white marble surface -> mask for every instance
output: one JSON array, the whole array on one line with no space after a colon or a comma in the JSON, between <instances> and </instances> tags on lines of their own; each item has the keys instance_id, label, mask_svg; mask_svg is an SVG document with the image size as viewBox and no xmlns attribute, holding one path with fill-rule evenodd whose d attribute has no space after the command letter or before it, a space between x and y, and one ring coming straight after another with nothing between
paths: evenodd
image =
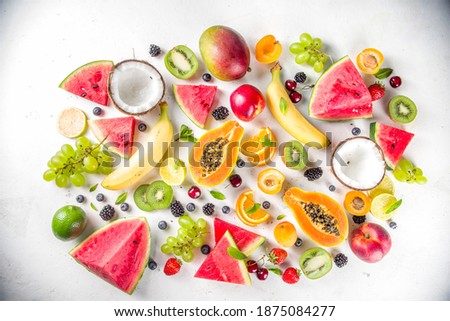
<instances>
[{"instance_id":1,"label":"white marble surface","mask_svg":"<svg viewBox=\"0 0 450 321\"><path fill-rule=\"evenodd\" d=\"M449 111L449 24L450 4L446 1L143 1L4 1L0 2L0 128L2 165L0 176L0 298L4 300L332 300L450 300L449 212L450 172L448 159ZM165 70L162 58L151 59L146 51L150 43L156 43L166 50L178 44L188 45L199 55L198 40L203 30L214 24L224 24L237 29L246 39L252 50L258 38L270 33L275 34L285 48L281 58L284 77L290 77L300 69L314 75L309 68L296 66L287 49L303 30L322 38L330 54L336 59L347 54L354 60L360 50L373 46L385 53L385 66L393 67L403 80L403 85L395 91L389 87L387 97L374 104L374 119L387 122L386 103L396 93L411 96L420 110L415 123L404 127L417 134L404 155L422 167L430 182L425 186L396 184L397 196L405 201L396 219L399 228L392 232L393 246L388 256L378 264L365 264L354 256L346 243L338 248L349 256L349 265L341 270L334 268L330 274L318 281L303 279L296 286L289 286L272 274L265 283L254 279L252 288L193 279L193 275L203 256L197 253L195 262L185 265L177 276L169 278L160 271L146 271L133 296L126 295L84 270L66 253L80 240L64 243L52 236L50 224L53 213L61 206L75 203L75 195L82 193L98 204L86 189L61 189L41 179L47 160L67 140L55 131L55 117L62 108L72 105L81 108L92 118L91 110L96 105L58 89L58 84L72 69L92 60L111 59L116 62L133 57L148 60L160 69L168 85L178 81ZM240 83L252 83L264 91L270 80L269 70L251 58L252 72L240 81L229 83L214 81L220 90L215 103L228 105L228 94ZM277 157L277 165L288 177L289 183L306 189L325 192L331 182L339 188L333 195L341 203L346 190L335 181L328 169L317 183L307 183L299 174L286 170ZM162 267L165 257L158 251L162 241L176 230L174 223L166 233L156 229L159 218L172 219L168 210L147 215L153 234L152 255ZM351 135L351 122L334 123L314 122L320 129L333 132L333 144ZM280 140L289 139L267 110L246 128L250 134L263 125L271 126ZM170 114L177 129L183 123L193 126L177 107L169 90L165 95L171 107ZM246 186L255 189L257 198L264 198L256 188L255 176L261 169L241 170ZM279 196L267 197L273 203L272 216L283 213L294 220ZM84 236L103 223L86 203L84 207L91 219ZM289 262L296 265L300 254L313 244L307 241L303 247L289 249ZM238 189L226 188L227 202L214 202L218 205L233 204L237 196L245 187ZM255 229L268 237L270 246L274 244L270 224ZM368 119L353 122L368 136ZM155 111L141 118L153 125L159 112ZM175 190L177 198L184 200L188 184ZM107 107L105 117L120 115L113 107ZM104 191L109 201L114 201L119 192ZM205 68L202 62L195 83L201 83L200 75ZM305 113L307 104L306 98L298 107ZM142 215L133 204L131 215ZM314 157L324 159L324 152L315 152ZM98 182L101 177L90 177L90 183ZM204 203L209 197L204 197L196 205ZM212 117L207 126L215 126ZM240 224L233 215L230 221Z\"/></svg>"}]
</instances>

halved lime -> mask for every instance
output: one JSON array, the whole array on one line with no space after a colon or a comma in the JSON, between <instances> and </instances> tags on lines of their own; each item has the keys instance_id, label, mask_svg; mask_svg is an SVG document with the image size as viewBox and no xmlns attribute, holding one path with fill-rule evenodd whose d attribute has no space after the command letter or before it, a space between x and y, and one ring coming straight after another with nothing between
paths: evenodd
<instances>
[{"instance_id":1,"label":"halved lime","mask_svg":"<svg viewBox=\"0 0 450 321\"><path fill-rule=\"evenodd\" d=\"M177 185L181 185L184 181L186 177L186 168L184 162L176 158L172 157L168 157L163 163L160 169L160 175L164 182L172 186Z\"/></svg>"},{"instance_id":2,"label":"halved lime","mask_svg":"<svg viewBox=\"0 0 450 321\"><path fill-rule=\"evenodd\" d=\"M61 208L54 214L52 222L52 228L54 235L58 238L62 240L71 240L79 236L84 230L86 226L87 222L87 218L84 210L77 206L68 205Z\"/></svg>"},{"instance_id":3,"label":"halved lime","mask_svg":"<svg viewBox=\"0 0 450 321\"><path fill-rule=\"evenodd\" d=\"M371 205L371 211L372 215L378 219L386 221L390 219L397 213L399 205L401 204L393 195L386 193L382 193L384 194L380 194L373 199Z\"/></svg>"},{"instance_id":4,"label":"halved lime","mask_svg":"<svg viewBox=\"0 0 450 321\"><path fill-rule=\"evenodd\" d=\"M370 190L367 192L370 199L373 200L379 195L382 194L389 194L394 195L395 190L394 185L392 181L386 174L380 184L375 187L375 188Z\"/></svg>"},{"instance_id":5,"label":"halved lime","mask_svg":"<svg viewBox=\"0 0 450 321\"><path fill-rule=\"evenodd\" d=\"M74 138L78 137L84 133L87 127L87 118L84 112L77 108L71 107L72 108L67 108L62 111L59 115L57 121L57 128L60 133L64 136L70 138Z\"/></svg>"}]
</instances>

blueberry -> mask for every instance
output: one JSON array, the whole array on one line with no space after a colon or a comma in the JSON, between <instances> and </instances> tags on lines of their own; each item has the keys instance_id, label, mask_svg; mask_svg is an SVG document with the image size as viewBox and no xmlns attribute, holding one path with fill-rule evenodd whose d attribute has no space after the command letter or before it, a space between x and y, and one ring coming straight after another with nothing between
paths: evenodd
<instances>
[{"instance_id":1,"label":"blueberry","mask_svg":"<svg viewBox=\"0 0 450 321\"><path fill-rule=\"evenodd\" d=\"M243 159L238 159L236 163L236 166L239 168L243 168L245 165L245 161L241 160Z\"/></svg>"},{"instance_id":2,"label":"blueberry","mask_svg":"<svg viewBox=\"0 0 450 321\"><path fill-rule=\"evenodd\" d=\"M99 193L98 195L97 193L96 199L97 201L102 202L105 200L105 196L101 193Z\"/></svg>"},{"instance_id":3,"label":"blueberry","mask_svg":"<svg viewBox=\"0 0 450 321\"><path fill-rule=\"evenodd\" d=\"M334 185L330 185L329 188L330 191L333 192L337 189L336 188Z\"/></svg>"},{"instance_id":4,"label":"blueberry","mask_svg":"<svg viewBox=\"0 0 450 321\"><path fill-rule=\"evenodd\" d=\"M162 220L158 222L158 228L162 230L163 230L167 229L168 225L166 221Z\"/></svg>"},{"instance_id":5,"label":"blueberry","mask_svg":"<svg viewBox=\"0 0 450 321\"><path fill-rule=\"evenodd\" d=\"M207 73L205 73L202 75L202 79L206 82L207 82L211 81L212 77L211 74Z\"/></svg>"},{"instance_id":6,"label":"blueberry","mask_svg":"<svg viewBox=\"0 0 450 321\"><path fill-rule=\"evenodd\" d=\"M361 134L361 129L357 127L354 127L352 130L352 134L355 136L357 136Z\"/></svg>"},{"instance_id":7,"label":"blueberry","mask_svg":"<svg viewBox=\"0 0 450 321\"><path fill-rule=\"evenodd\" d=\"M389 227L393 229L396 229L397 227L397 223L393 221L390 221L389 223Z\"/></svg>"},{"instance_id":8,"label":"blueberry","mask_svg":"<svg viewBox=\"0 0 450 321\"><path fill-rule=\"evenodd\" d=\"M201 253L205 255L209 254L211 249L210 250L210 246L206 244L204 245L202 245L201 249Z\"/></svg>"},{"instance_id":9,"label":"blueberry","mask_svg":"<svg viewBox=\"0 0 450 321\"><path fill-rule=\"evenodd\" d=\"M301 247L303 243L303 240L301 238L297 238L296 242L295 243L296 248L297 247Z\"/></svg>"},{"instance_id":10,"label":"blueberry","mask_svg":"<svg viewBox=\"0 0 450 321\"><path fill-rule=\"evenodd\" d=\"M262 204L262 207L265 209L269 209L271 205L270 202L266 201L265 200Z\"/></svg>"},{"instance_id":11,"label":"blueberry","mask_svg":"<svg viewBox=\"0 0 450 321\"><path fill-rule=\"evenodd\" d=\"M157 268L157 264L154 260L150 259L148 263L148 266L150 270L155 270Z\"/></svg>"},{"instance_id":12,"label":"blueberry","mask_svg":"<svg viewBox=\"0 0 450 321\"><path fill-rule=\"evenodd\" d=\"M229 206L223 206L222 208L222 212L225 214L229 214L231 210Z\"/></svg>"},{"instance_id":13,"label":"blueberry","mask_svg":"<svg viewBox=\"0 0 450 321\"><path fill-rule=\"evenodd\" d=\"M186 206L187 211L192 212L196 209L196 207L194 203L188 203Z\"/></svg>"},{"instance_id":14,"label":"blueberry","mask_svg":"<svg viewBox=\"0 0 450 321\"><path fill-rule=\"evenodd\" d=\"M138 130L142 132L146 131L147 127L148 126L144 123L140 123L138 126Z\"/></svg>"},{"instance_id":15,"label":"blueberry","mask_svg":"<svg viewBox=\"0 0 450 321\"><path fill-rule=\"evenodd\" d=\"M80 194L81 195L77 195L76 197L76 201L79 203L83 203L85 201L85 197L84 196Z\"/></svg>"},{"instance_id":16,"label":"blueberry","mask_svg":"<svg viewBox=\"0 0 450 321\"><path fill-rule=\"evenodd\" d=\"M123 203L120 205L120 209L125 212L129 210L129 204L127 203Z\"/></svg>"},{"instance_id":17,"label":"blueberry","mask_svg":"<svg viewBox=\"0 0 450 321\"><path fill-rule=\"evenodd\" d=\"M94 107L96 108L93 108L93 114L96 116L100 116L102 113L102 108L98 107Z\"/></svg>"}]
</instances>

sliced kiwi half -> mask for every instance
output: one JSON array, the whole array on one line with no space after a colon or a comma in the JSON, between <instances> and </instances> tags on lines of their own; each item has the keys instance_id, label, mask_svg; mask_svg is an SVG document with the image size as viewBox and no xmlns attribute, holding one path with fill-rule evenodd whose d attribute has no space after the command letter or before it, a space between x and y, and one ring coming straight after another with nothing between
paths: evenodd
<instances>
[{"instance_id":1,"label":"sliced kiwi half","mask_svg":"<svg viewBox=\"0 0 450 321\"><path fill-rule=\"evenodd\" d=\"M414 102L409 98L405 96L399 95L392 98L389 103L389 114L391 119L396 122L404 124L412 122L415 118L417 114L417 108Z\"/></svg>"},{"instance_id":2,"label":"sliced kiwi half","mask_svg":"<svg viewBox=\"0 0 450 321\"><path fill-rule=\"evenodd\" d=\"M140 185L135 191L133 196L136 206L140 209L147 212L153 211L154 209L148 201L147 197L147 193L148 187L151 185L147 184L142 184L144 185Z\"/></svg>"},{"instance_id":3,"label":"sliced kiwi half","mask_svg":"<svg viewBox=\"0 0 450 321\"><path fill-rule=\"evenodd\" d=\"M163 209L168 208L173 198L173 191L172 187L168 185L168 184L161 180L157 180L150 184L147 189L146 194L146 201L154 210Z\"/></svg>"},{"instance_id":4,"label":"sliced kiwi half","mask_svg":"<svg viewBox=\"0 0 450 321\"><path fill-rule=\"evenodd\" d=\"M302 170L306 165L308 161L308 157L307 152L303 145L299 141L293 140L288 142L284 145L282 159L284 163L288 168L296 170Z\"/></svg>"},{"instance_id":5,"label":"sliced kiwi half","mask_svg":"<svg viewBox=\"0 0 450 321\"><path fill-rule=\"evenodd\" d=\"M170 50L165 56L164 61L166 67L171 74L177 78L182 79L188 79L192 77L196 72L198 68L198 61L193 51L187 47L182 45L178 45Z\"/></svg>"},{"instance_id":6,"label":"sliced kiwi half","mask_svg":"<svg viewBox=\"0 0 450 321\"><path fill-rule=\"evenodd\" d=\"M310 279L318 279L322 277L328 273L331 269L333 264L331 255L325 250L321 248L317 247L308 250L301 255L300 260L300 266L305 276Z\"/></svg>"}]
</instances>

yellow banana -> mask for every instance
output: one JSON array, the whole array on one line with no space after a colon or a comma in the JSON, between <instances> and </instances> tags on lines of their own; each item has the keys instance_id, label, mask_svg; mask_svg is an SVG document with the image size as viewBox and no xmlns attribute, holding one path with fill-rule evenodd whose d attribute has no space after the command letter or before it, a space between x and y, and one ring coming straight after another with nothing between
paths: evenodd
<instances>
[{"instance_id":1,"label":"yellow banana","mask_svg":"<svg viewBox=\"0 0 450 321\"><path fill-rule=\"evenodd\" d=\"M274 117L287 132L303 144L306 144L312 147L324 148L330 143L325 135L306 120L291 101L280 79L280 74L281 66L277 63L272 69L272 80L268 87L267 86L266 96L269 108Z\"/></svg>"},{"instance_id":2,"label":"yellow banana","mask_svg":"<svg viewBox=\"0 0 450 321\"><path fill-rule=\"evenodd\" d=\"M161 115L159 120L151 130L147 142L142 148L135 152L128 162L124 161L121 165L103 180L102 185L105 189L114 190L121 190L133 185L140 181L145 176L159 163L165 154L173 138L173 127L168 115L168 106L166 102L161 102L160 105Z\"/></svg>"}]
</instances>

